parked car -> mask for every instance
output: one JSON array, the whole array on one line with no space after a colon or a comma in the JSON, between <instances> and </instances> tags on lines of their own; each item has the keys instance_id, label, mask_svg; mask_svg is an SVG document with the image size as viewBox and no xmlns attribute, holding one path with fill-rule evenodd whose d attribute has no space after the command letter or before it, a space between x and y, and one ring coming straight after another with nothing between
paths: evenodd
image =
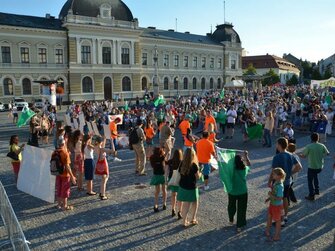
<instances>
[{"instance_id":1,"label":"parked car","mask_svg":"<svg viewBox=\"0 0 335 251\"><path fill-rule=\"evenodd\" d=\"M45 103L45 99L43 98L36 98L34 101L34 107L39 108L37 109L42 109L44 107Z\"/></svg>"},{"instance_id":2,"label":"parked car","mask_svg":"<svg viewBox=\"0 0 335 251\"><path fill-rule=\"evenodd\" d=\"M28 104L28 102L27 102L22 98L14 98L13 102L14 106L16 106L18 110L22 110L24 106L28 106L26 107L30 106Z\"/></svg>"},{"instance_id":3,"label":"parked car","mask_svg":"<svg viewBox=\"0 0 335 251\"><path fill-rule=\"evenodd\" d=\"M1 101L0 104L0 112L5 111L5 106Z\"/></svg>"}]
</instances>

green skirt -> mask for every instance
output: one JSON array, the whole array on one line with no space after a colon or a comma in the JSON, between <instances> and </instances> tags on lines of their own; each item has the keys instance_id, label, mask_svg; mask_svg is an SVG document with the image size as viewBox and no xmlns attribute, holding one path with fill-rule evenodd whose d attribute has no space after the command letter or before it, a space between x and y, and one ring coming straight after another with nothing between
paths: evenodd
<instances>
[{"instance_id":1,"label":"green skirt","mask_svg":"<svg viewBox=\"0 0 335 251\"><path fill-rule=\"evenodd\" d=\"M165 184L165 176L163 175L153 175L153 176L150 182L150 185L154 185L154 186L158 185Z\"/></svg>"},{"instance_id":2,"label":"green skirt","mask_svg":"<svg viewBox=\"0 0 335 251\"><path fill-rule=\"evenodd\" d=\"M178 201L189 202L194 202L198 200L199 196L199 192L198 188L190 190L184 189L180 187L179 186L177 198Z\"/></svg>"},{"instance_id":3,"label":"green skirt","mask_svg":"<svg viewBox=\"0 0 335 251\"><path fill-rule=\"evenodd\" d=\"M179 188L179 186L175 186L171 185L169 187L168 185L168 190L170 190L172 192L178 192Z\"/></svg>"}]
</instances>

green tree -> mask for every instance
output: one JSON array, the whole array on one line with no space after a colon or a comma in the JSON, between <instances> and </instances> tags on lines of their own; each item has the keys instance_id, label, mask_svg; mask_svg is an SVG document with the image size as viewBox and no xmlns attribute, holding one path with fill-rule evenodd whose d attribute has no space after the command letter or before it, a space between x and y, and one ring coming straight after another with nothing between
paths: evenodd
<instances>
[{"instance_id":1,"label":"green tree","mask_svg":"<svg viewBox=\"0 0 335 251\"><path fill-rule=\"evenodd\" d=\"M322 78L322 77L318 69L316 68L315 68L312 70L311 79L316 80L321 80Z\"/></svg>"},{"instance_id":2,"label":"green tree","mask_svg":"<svg viewBox=\"0 0 335 251\"><path fill-rule=\"evenodd\" d=\"M254 67L252 63L250 63L247 68L243 73L243 75L256 75L257 71L255 67Z\"/></svg>"},{"instance_id":3,"label":"green tree","mask_svg":"<svg viewBox=\"0 0 335 251\"><path fill-rule=\"evenodd\" d=\"M288 85L295 86L293 85L298 85L299 82L297 77L294 73L291 78L288 80L286 84Z\"/></svg>"},{"instance_id":4,"label":"green tree","mask_svg":"<svg viewBox=\"0 0 335 251\"><path fill-rule=\"evenodd\" d=\"M324 79L330 79L328 78L332 77L332 73L329 67L328 67L325 72L323 78Z\"/></svg>"},{"instance_id":5,"label":"green tree","mask_svg":"<svg viewBox=\"0 0 335 251\"><path fill-rule=\"evenodd\" d=\"M275 73L273 69L270 69L267 73L263 75L265 78L262 82L263 85L270 85L280 82L280 77Z\"/></svg>"}]
</instances>

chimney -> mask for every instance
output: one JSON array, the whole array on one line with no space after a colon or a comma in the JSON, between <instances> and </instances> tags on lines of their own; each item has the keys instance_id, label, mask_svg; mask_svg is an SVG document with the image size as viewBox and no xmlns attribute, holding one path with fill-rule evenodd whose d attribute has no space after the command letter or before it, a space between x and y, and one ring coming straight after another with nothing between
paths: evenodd
<instances>
[{"instance_id":1,"label":"chimney","mask_svg":"<svg viewBox=\"0 0 335 251\"><path fill-rule=\"evenodd\" d=\"M45 16L45 18L50 19L51 16L48 12Z\"/></svg>"}]
</instances>

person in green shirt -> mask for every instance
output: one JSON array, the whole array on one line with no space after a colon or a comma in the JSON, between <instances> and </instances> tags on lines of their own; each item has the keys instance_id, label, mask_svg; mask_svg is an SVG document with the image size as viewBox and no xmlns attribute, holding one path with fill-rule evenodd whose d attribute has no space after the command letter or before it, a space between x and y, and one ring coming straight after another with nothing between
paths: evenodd
<instances>
[{"instance_id":1,"label":"person in green shirt","mask_svg":"<svg viewBox=\"0 0 335 251\"><path fill-rule=\"evenodd\" d=\"M218 114L217 112L217 114L216 121L218 122L222 131L223 136L225 133L226 122L227 120L226 110L223 106Z\"/></svg>"},{"instance_id":2,"label":"person in green shirt","mask_svg":"<svg viewBox=\"0 0 335 251\"><path fill-rule=\"evenodd\" d=\"M235 156L235 166L234 173L232 179L232 188L228 194L228 212L230 224L233 225L234 223L234 217L237 210L237 220L236 222L237 232L241 232L241 228L246 225L246 215L248 196L248 192L246 178L249 170L250 162L247 151L245 151L244 156L238 155Z\"/></svg>"},{"instance_id":3,"label":"person in green shirt","mask_svg":"<svg viewBox=\"0 0 335 251\"><path fill-rule=\"evenodd\" d=\"M302 153L300 157L304 158L308 158L308 170L307 177L308 181L309 195L305 197L306 199L311 201L315 200L315 195L319 195L319 187L318 174L322 171L324 164L324 157L329 154L329 152L327 148L324 144L319 143L319 135L318 133L314 133L311 135L311 139L312 143L306 146Z\"/></svg>"}]
</instances>

